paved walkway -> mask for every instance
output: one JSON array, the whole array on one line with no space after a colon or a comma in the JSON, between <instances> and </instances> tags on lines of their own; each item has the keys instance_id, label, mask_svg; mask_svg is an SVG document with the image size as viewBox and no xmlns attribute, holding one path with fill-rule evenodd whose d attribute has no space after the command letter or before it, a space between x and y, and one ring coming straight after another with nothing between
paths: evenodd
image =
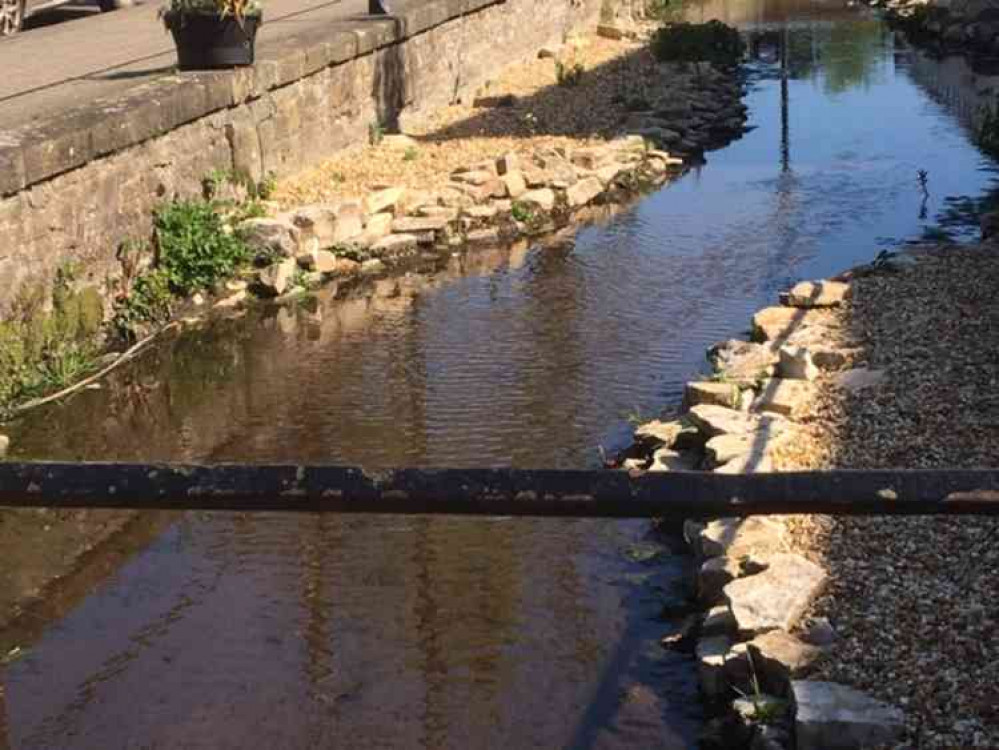
<instances>
[{"instance_id":1,"label":"paved walkway","mask_svg":"<svg viewBox=\"0 0 999 750\"><path fill-rule=\"evenodd\" d=\"M60 113L80 104L115 95L155 77L172 73L176 55L171 37L157 17L161 2L146 3L111 13L87 15L61 23L43 26L0 41L0 140L3 130L16 128ZM257 51L258 59L266 55L268 44L325 22L349 18L366 12L367 0L266 0L264 7L265 21L258 36Z\"/></svg>"}]
</instances>

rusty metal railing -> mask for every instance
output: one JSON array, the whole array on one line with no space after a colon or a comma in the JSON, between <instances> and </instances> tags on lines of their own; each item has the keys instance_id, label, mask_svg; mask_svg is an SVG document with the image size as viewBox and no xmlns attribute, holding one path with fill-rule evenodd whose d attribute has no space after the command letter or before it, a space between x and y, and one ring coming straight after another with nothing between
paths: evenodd
<instances>
[{"instance_id":1,"label":"rusty metal railing","mask_svg":"<svg viewBox=\"0 0 999 750\"><path fill-rule=\"evenodd\" d=\"M374 472L352 467L301 465L214 465L14 462L0 464L0 506L23 508L128 508L139 509L536 516L563 517L666 517L699 518L738 515L821 513L839 515L999 515L999 470L898 470L809 472L727 475L702 472L649 473L634 477L622 471L485 469L395 470Z\"/></svg>"}]
</instances>

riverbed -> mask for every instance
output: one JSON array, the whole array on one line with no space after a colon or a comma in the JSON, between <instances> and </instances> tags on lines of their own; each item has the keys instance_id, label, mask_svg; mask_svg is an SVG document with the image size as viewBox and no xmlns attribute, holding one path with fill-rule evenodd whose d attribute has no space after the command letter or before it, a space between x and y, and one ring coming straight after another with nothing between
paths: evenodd
<instances>
[{"instance_id":1,"label":"riverbed","mask_svg":"<svg viewBox=\"0 0 999 750\"><path fill-rule=\"evenodd\" d=\"M714 341L743 333L750 316L794 280L831 274L903 242L947 232L957 241L976 237L975 213L994 187L994 165L973 146L970 128L983 79L964 95L959 61L934 62L902 46L875 15L844 3L718 2L690 6L694 21L717 17L746 29L754 56L747 66L751 131L663 190L597 220L565 241L462 253L406 278L381 280L369 293L322 293L306 304L260 310L170 339L108 383L14 426L15 457L106 460L289 461L391 466L594 467L629 440L631 424L677 401L684 382L704 367L703 352ZM191 514L144 535L102 575L88 577L31 631L20 657L1 669L0 748L468 748L677 748L694 746L702 718L691 661L658 646L670 626L663 609L681 596L686 562L643 522Z\"/></svg>"}]
</instances>

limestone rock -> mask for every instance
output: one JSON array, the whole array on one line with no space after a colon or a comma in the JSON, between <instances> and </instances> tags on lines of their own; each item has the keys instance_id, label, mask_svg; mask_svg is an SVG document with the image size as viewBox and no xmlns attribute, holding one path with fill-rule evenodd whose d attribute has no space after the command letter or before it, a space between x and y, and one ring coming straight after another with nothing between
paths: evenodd
<instances>
[{"instance_id":1,"label":"limestone rock","mask_svg":"<svg viewBox=\"0 0 999 750\"><path fill-rule=\"evenodd\" d=\"M810 351L804 347L788 346L782 346L779 351L778 374L780 378L787 379L815 380L819 373L819 368L815 365Z\"/></svg>"},{"instance_id":2,"label":"limestone rock","mask_svg":"<svg viewBox=\"0 0 999 750\"><path fill-rule=\"evenodd\" d=\"M320 249L325 249L342 244L360 235L364 229L364 218L361 204L357 201L343 201L336 203L311 206L298 210L293 217L293 221L300 232L303 239L314 237Z\"/></svg>"},{"instance_id":3,"label":"limestone rock","mask_svg":"<svg viewBox=\"0 0 999 750\"><path fill-rule=\"evenodd\" d=\"M231 309L239 306L247 299L248 295L245 289L235 292L221 299L214 303L213 308L218 309ZM2 451L0 451L0 457L2 457Z\"/></svg>"},{"instance_id":4,"label":"limestone rock","mask_svg":"<svg viewBox=\"0 0 999 750\"><path fill-rule=\"evenodd\" d=\"M725 605L712 606L705 615L700 628L701 634L707 637L719 635L729 636L730 637L735 635L737 628L735 620L729 608Z\"/></svg>"},{"instance_id":5,"label":"limestone rock","mask_svg":"<svg viewBox=\"0 0 999 750\"><path fill-rule=\"evenodd\" d=\"M384 213L376 213L368 216L364 231L364 237L369 240L369 245L386 236L391 233L394 220L392 213L382 212Z\"/></svg>"},{"instance_id":6,"label":"limestone rock","mask_svg":"<svg viewBox=\"0 0 999 750\"><path fill-rule=\"evenodd\" d=\"M496 243L500 241L500 235L498 227L488 227L467 232L465 237L467 242L472 243Z\"/></svg>"},{"instance_id":7,"label":"limestone rock","mask_svg":"<svg viewBox=\"0 0 999 750\"><path fill-rule=\"evenodd\" d=\"M767 429L763 429L750 433L720 435L709 440L705 445L705 457L708 468L716 468L738 459L742 460L747 465L751 465L754 460L769 459L774 449L789 438L789 432L778 429L774 435Z\"/></svg>"},{"instance_id":8,"label":"limestone rock","mask_svg":"<svg viewBox=\"0 0 999 750\"><path fill-rule=\"evenodd\" d=\"M539 188L541 189L532 190L520 196L519 201L521 203L536 207L547 212L552 210L555 205L555 193L549 188Z\"/></svg>"},{"instance_id":9,"label":"limestone rock","mask_svg":"<svg viewBox=\"0 0 999 750\"><path fill-rule=\"evenodd\" d=\"M477 186L481 186L492 181L495 175L491 171L485 170L476 170L472 171L465 171L452 174L452 180Z\"/></svg>"},{"instance_id":10,"label":"limestone rock","mask_svg":"<svg viewBox=\"0 0 999 750\"><path fill-rule=\"evenodd\" d=\"M297 265L295 258L288 258L259 271L258 277L258 286L263 293L268 296L278 296L285 292L294 276Z\"/></svg>"},{"instance_id":11,"label":"limestone rock","mask_svg":"<svg viewBox=\"0 0 999 750\"><path fill-rule=\"evenodd\" d=\"M506 190L506 194L512 199L519 199L529 188L522 172L518 170L511 170L504 173L500 178Z\"/></svg>"},{"instance_id":12,"label":"limestone rock","mask_svg":"<svg viewBox=\"0 0 999 750\"><path fill-rule=\"evenodd\" d=\"M774 471L773 459L768 455L758 456L749 454L731 459L724 464L713 469L713 473L724 474L740 474L763 473L770 473Z\"/></svg>"},{"instance_id":13,"label":"limestone rock","mask_svg":"<svg viewBox=\"0 0 999 750\"><path fill-rule=\"evenodd\" d=\"M634 434L634 439L636 443L652 446L661 445L672 449L676 438L685 427L681 421L667 421L654 420L637 427Z\"/></svg>"},{"instance_id":14,"label":"limestone rock","mask_svg":"<svg viewBox=\"0 0 999 750\"><path fill-rule=\"evenodd\" d=\"M681 452L668 448L659 448L653 455L653 461L647 470L653 472L676 471L694 471L698 468L699 461L698 457L690 453Z\"/></svg>"},{"instance_id":15,"label":"limestone rock","mask_svg":"<svg viewBox=\"0 0 999 750\"><path fill-rule=\"evenodd\" d=\"M855 368L838 374L834 380L834 383L841 388L851 391L858 391L878 385L885 376L885 370L873 370L866 368Z\"/></svg>"},{"instance_id":16,"label":"limestone rock","mask_svg":"<svg viewBox=\"0 0 999 750\"><path fill-rule=\"evenodd\" d=\"M731 640L723 635L699 639L696 648L696 656L698 667L698 674L702 693L709 700L716 700L726 695L728 686L724 673L725 658L731 647Z\"/></svg>"},{"instance_id":17,"label":"limestone rock","mask_svg":"<svg viewBox=\"0 0 999 750\"><path fill-rule=\"evenodd\" d=\"M825 322L826 317L819 311L780 306L763 308L755 314L752 321L753 336L757 341L782 343L791 339L792 335L801 329Z\"/></svg>"},{"instance_id":18,"label":"limestone rock","mask_svg":"<svg viewBox=\"0 0 999 750\"><path fill-rule=\"evenodd\" d=\"M712 404L735 409L739 408L740 396L740 389L733 383L710 381L687 382L684 393L684 403L689 407L701 404Z\"/></svg>"},{"instance_id":19,"label":"limestone rock","mask_svg":"<svg viewBox=\"0 0 999 750\"><path fill-rule=\"evenodd\" d=\"M367 195L364 200L364 211L368 214L375 214L380 212L393 210L405 193L405 188L399 187L393 187L372 192Z\"/></svg>"},{"instance_id":20,"label":"limestone rock","mask_svg":"<svg viewBox=\"0 0 999 750\"><path fill-rule=\"evenodd\" d=\"M772 375L780 356L773 347L763 344L748 342L733 339L715 344L708 352L708 358L716 372L724 375L725 379L743 386L753 385L759 380Z\"/></svg>"},{"instance_id":21,"label":"limestone rock","mask_svg":"<svg viewBox=\"0 0 999 750\"><path fill-rule=\"evenodd\" d=\"M765 690L783 690L789 680L804 677L823 654L823 650L804 642L782 630L773 630L757 636L747 643L734 646L727 660L726 671L731 681L750 686L753 670ZM752 662L751 666L747 651L751 654Z\"/></svg>"},{"instance_id":22,"label":"limestone rock","mask_svg":"<svg viewBox=\"0 0 999 750\"><path fill-rule=\"evenodd\" d=\"M599 179L595 177L587 177L580 180L567 188L566 193L567 204L571 207L577 207L586 205L603 192L603 186Z\"/></svg>"},{"instance_id":23,"label":"limestone rock","mask_svg":"<svg viewBox=\"0 0 999 750\"><path fill-rule=\"evenodd\" d=\"M442 230L447 226L448 222L444 216L418 216L414 217L404 217L394 219L391 224L391 232L400 234L411 233L434 232Z\"/></svg>"},{"instance_id":24,"label":"limestone rock","mask_svg":"<svg viewBox=\"0 0 999 750\"><path fill-rule=\"evenodd\" d=\"M390 256L397 255L412 251L416 249L418 243L418 239L415 235L409 234L391 234L384 237L371 245L370 250L381 255Z\"/></svg>"},{"instance_id":25,"label":"limestone rock","mask_svg":"<svg viewBox=\"0 0 999 750\"><path fill-rule=\"evenodd\" d=\"M339 276L348 276L357 272L360 265L357 261L347 258L339 257L332 253L327 251L318 251L316 254L316 261L313 270L319 273L323 274Z\"/></svg>"},{"instance_id":26,"label":"limestone rock","mask_svg":"<svg viewBox=\"0 0 999 750\"><path fill-rule=\"evenodd\" d=\"M496 217L498 210L494 205L482 205L480 206L474 206L467 208L462 211L462 215L477 221L485 221L490 220Z\"/></svg>"},{"instance_id":27,"label":"limestone rock","mask_svg":"<svg viewBox=\"0 0 999 750\"><path fill-rule=\"evenodd\" d=\"M597 170L595 174L605 188L611 187L614 183L616 179L623 169L622 165L616 164L612 164Z\"/></svg>"},{"instance_id":28,"label":"limestone rock","mask_svg":"<svg viewBox=\"0 0 999 750\"><path fill-rule=\"evenodd\" d=\"M850 295L850 285L842 282L828 281L807 281L796 284L787 295L788 304L793 307L803 308L826 307L839 306Z\"/></svg>"},{"instance_id":29,"label":"limestone rock","mask_svg":"<svg viewBox=\"0 0 999 750\"><path fill-rule=\"evenodd\" d=\"M762 381L760 392L753 403L753 409L757 411L776 413L788 417L793 417L798 414L814 400L818 393L818 388L816 384L803 380L791 380L779 378Z\"/></svg>"},{"instance_id":30,"label":"limestone rock","mask_svg":"<svg viewBox=\"0 0 999 750\"><path fill-rule=\"evenodd\" d=\"M859 691L839 684L820 681L797 680L791 682L791 691L796 711L795 728L798 750L859 750L863 748L890 745L900 738L904 730L904 716L901 710L888 704L878 701Z\"/></svg>"},{"instance_id":31,"label":"limestone rock","mask_svg":"<svg viewBox=\"0 0 999 750\"><path fill-rule=\"evenodd\" d=\"M766 431L769 436L775 436L786 427L786 423L779 417L772 415L747 414L737 410L710 404L701 404L691 408L686 417L708 439L721 435L732 434L743 434L761 431Z\"/></svg>"},{"instance_id":32,"label":"limestone rock","mask_svg":"<svg viewBox=\"0 0 999 750\"><path fill-rule=\"evenodd\" d=\"M299 231L291 222L280 219L260 218L246 219L238 225L237 231L249 248L259 257L292 257L296 255L299 249Z\"/></svg>"},{"instance_id":33,"label":"limestone rock","mask_svg":"<svg viewBox=\"0 0 999 750\"><path fill-rule=\"evenodd\" d=\"M706 525L700 536L700 552L704 557L725 556L735 558L752 555L775 552L781 549L783 543L784 525L765 516L751 516L746 518L727 517L713 520Z\"/></svg>"},{"instance_id":34,"label":"limestone rock","mask_svg":"<svg viewBox=\"0 0 999 750\"><path fill-rule=\"evenodd\" d=\"M611 149L602 147L588 147L574 150L571 155L571 162L575 165L584 169L594 171L614 162L615 158L613 151Z\"/></svg>"},{"instance_id":35,"label":"limestone rock","mask_svg":"<svg viewBox=\"0 0 999 750\"><path fill-rule=\"evenodd\" d=\"M738 579L726 585L724 592L740 630L747 632L761 632L777 628L788 630L792 628L808 605L819 592L826 581L827 575L822 568L802 557L788 553L777 553L765 556L766 569L753 575Z\"/></svg>"}]
</instances>

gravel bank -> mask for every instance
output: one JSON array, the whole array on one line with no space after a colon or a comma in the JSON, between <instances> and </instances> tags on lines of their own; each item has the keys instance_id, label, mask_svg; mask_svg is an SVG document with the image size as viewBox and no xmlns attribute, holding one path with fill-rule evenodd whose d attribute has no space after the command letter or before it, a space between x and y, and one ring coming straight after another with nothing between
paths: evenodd
<instances>
[{"instance_id":1,"label":"gravel bank","mask_svg":"<svg viewBox=\"0 0 999 750\"><path fill-rule=\"evenodd\" d=\"M818 667L812 679L827 679L858 687L906 710L908 737L899 747L940 748L999 746L999 519L854 519L815 517L789 521L791 546L829 569L830 583L813 605L811 615L829 617L840 637L833 652ZM777 468L985 467L999 465L999 307L995 294L999 284L999 245L984 244L970 247L941 246L918 253L919 263L905 263L897 270L854 279L852 302L834 313L845 330L862 345L858 359L886 372L880 384L854 392L835 387L831 378L822 378L819 397L802 420L808 437L780 455Z\"/></svg>"}]
</instances>

